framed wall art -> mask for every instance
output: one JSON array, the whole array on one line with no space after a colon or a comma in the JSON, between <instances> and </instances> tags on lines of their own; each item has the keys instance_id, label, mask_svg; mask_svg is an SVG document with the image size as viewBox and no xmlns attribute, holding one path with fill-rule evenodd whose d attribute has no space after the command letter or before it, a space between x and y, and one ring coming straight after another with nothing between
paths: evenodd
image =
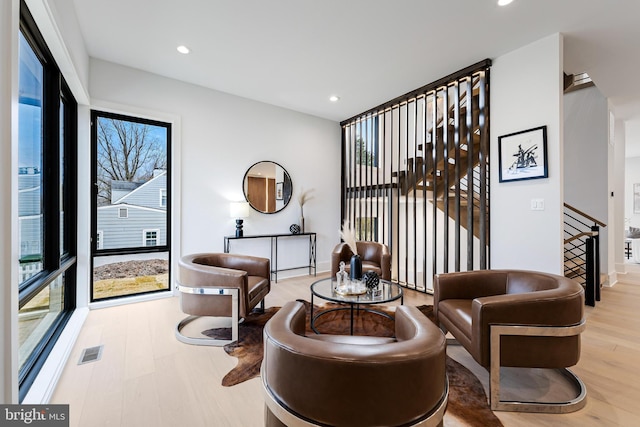
<instances>
[{"instance_id":1,"label":"framed wall art","mask_svg":"<svg viewBox=\"0 0 640 427\"><path fill-rule=\"evenodd\" d=\"M640 183L634 183L633 186L634 214L640 214Z\"/></svg>"},{"instance_id":2,"label":"framed wall art","mask_svg":"<svg viewBox=\"0 0 640 427\"><path fill-rule=\"evenodd\" d=\"M533 179L544 178L548 178L547 143L546 126L542 126L498 137L499 164L499 182L504 182Z\"/></svg>"}]
</instances>

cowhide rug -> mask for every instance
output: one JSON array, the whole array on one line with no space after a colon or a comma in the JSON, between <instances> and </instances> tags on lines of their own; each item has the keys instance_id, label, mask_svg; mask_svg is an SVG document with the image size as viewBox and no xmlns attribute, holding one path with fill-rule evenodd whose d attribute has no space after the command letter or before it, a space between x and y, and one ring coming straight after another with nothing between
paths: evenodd
<instances>
[{"instance_id":1,"label":"cowhide rug","mask_svg":"<svg viewBox=\"0 0 640 427\"><path fill-rule=\"evenodd\" d=\"M450 386L448 406L445 415L445 425L457 425L491 427L503 425L490 409L484 389L478 379L464 366L447 356L446 367ZM222 380L222 386L232 386L258 376L263 355L263 328L267 321L278 311L280 307L269 307L262 313L252 312L239 327L239 341L223 346L226 353L238 359L238 363ZM354 316L354 335L394 336L394 321L382 316L362 311ZM349 310L339 310L324 315L316 320L315 326L318 332L332 334L349 334ZM206 336L229 339L231 333L229 328L208 329L202 332ZM418 306L419 310L433 321L433 307L429 305ZM310 303L302 300L307 309L307 333L313 333L309 327ZM320 307L314 307L314 315Z\"/></svg>"}]
</instances>

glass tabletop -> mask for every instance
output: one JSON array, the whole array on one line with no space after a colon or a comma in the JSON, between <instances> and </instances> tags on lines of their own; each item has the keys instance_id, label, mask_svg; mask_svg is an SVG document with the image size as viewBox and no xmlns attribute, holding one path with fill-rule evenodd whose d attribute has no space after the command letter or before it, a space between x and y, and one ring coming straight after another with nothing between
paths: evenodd
<instances>
[{"instance_id":1,"label":"glass tabletop","mask_svg":"<svg viewBox=\"0 0 640 427\"><path fill-rule=\"evenodd\" d=\"M359 304L374 304L390 302L401 298L403 294L402 289L399 285L393 283L386 280L380 279L378 287L369 292L357 295L342 295L336 291L336 278L326 278L317 281L312 284L310 288L313 295L332 302Z\"/></svg>"}]
</instances>

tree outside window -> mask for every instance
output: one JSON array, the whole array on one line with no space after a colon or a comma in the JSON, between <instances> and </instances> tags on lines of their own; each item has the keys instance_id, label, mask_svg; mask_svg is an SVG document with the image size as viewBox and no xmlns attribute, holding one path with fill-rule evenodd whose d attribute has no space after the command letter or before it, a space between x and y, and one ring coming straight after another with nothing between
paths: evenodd
<instances>
[{"instance_id":1,"label":"tree outside window","mask_svg":"<svg viewBox=\"0 0 640 427\"><path fill-rule=\"evenodd\" d=\"M105 206L112 203L112 185L113 181L136 183L143 183L153 178L155 170L166 170L167 165L166 148L166 128L130 121L107 117L99 117L97 121L97 152L98 206Z\"/></svg>"}]
</instances>

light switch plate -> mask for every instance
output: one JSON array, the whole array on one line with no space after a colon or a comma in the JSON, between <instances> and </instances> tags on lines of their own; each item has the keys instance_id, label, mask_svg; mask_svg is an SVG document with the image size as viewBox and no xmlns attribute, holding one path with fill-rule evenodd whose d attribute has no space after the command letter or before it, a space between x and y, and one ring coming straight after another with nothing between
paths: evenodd
<instances>
[{"instance_id":1,"label":"light switch plate","mask_svg":"<svg viewBox=\"0 0 640 427\"><path fill-rule=\"evenodd\" d=\"M544 210L544 199L531 199L531 210Z\"/></svg>"}]
</instances>

